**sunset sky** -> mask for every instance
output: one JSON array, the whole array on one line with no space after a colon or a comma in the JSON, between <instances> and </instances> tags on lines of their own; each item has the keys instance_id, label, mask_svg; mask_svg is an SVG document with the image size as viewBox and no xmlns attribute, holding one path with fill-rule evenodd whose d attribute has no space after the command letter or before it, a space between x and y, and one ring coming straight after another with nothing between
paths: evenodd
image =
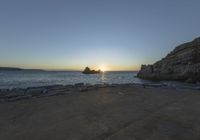
<instances>
[{"instance_id":1,"label":"sunset sky","mask_svg":"<svg viewBox=\"0 0 200 140\"><path fill-rule=\"evenodd\" d=\"M153 63L165 56L178 45L185 42L190 41L200 36L200 0L0 0L0 66L44 69L57 70L80 70L87 66L96 69L101 68L107 70L138 70L141 64L146 64Z\"/></svg>"}]
</instances>

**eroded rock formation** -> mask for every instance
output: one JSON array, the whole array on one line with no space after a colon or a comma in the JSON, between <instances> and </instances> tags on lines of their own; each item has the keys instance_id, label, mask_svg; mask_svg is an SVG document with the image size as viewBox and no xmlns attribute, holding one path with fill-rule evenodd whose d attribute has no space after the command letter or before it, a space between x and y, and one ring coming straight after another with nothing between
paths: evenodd
<instances>
[{"instance_id":1,"label":"eroded rock formation","mask_svg":"<svg viewBox=\"0 0 200 140\"><path fill-rule=\"evenodd\" d=\"M161 60L157 62L152 65L142 65L140 70L138 74L138 77L146 79L157 80L178 80L190 82L195 82L200 81L200 37L190 42L186 43L185 43L177 47L164 58Z\"/></svg>"},{"instance_id":2,"label":"eroded rock formation","mask_svg":"<svg viewBox=\"0 0 200 140\"><path fill-rule=\"evenodd\" d=\"M103 72L101 70L97 70L99 71L92 70L88 67L86 67L82 73L85 74L98 74Z\"/></svg>"}]
</instances>

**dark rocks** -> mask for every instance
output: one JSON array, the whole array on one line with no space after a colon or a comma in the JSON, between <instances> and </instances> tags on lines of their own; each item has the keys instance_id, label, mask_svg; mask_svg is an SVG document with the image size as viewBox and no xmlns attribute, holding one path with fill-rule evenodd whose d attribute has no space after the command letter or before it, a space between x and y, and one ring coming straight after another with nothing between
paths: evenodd
<instances>
[{"instance_id":1,"label":"dark rocks","mask_svg":"<svg viewBox=\"0 0 200 140\"><path fill-rule=\"evenodd\" d=\"M142 65L140 70L137 76L140 78L148 79L153 80L177 80L189 82L194 83L198 81L200 81L200 38L198 38L190 42L181 45L177 47L164 58L161 60L157 62L152 65Z\"/></svg>"},{"instance_id":2,"label":"dark rocks","mask_svg":"<svg viewBox=\"0 0 200 140\"><path fill-rule=\"evenodd\" d=\"M44 86L40 87L30 87L26 89L15 88L13 89L0 89L0 103L5 102L9 102L22 100L26 99L42 97L51 96L55 96L72 93L81 92L86 92L86 91L94 89L99 88L104 85L86 85L83 83L78 83L74 85L65 85L67 86L61 85Z\"/></svg>"},{"instance_id":3,"label":"dark rocks","mask_svg":"<svg viewBox=\"0 0 200 140\"><path fill-rule=\"evenodd\" d=\"M45 89L41 91L42 94L46 94L50 91L46 89Z\"/></svg>"},{"instance_id":4,"label":"dark rocks","mask_svg":"<svg viewBox=\"0 0 200 140\"><path fill-rule=\"evenodd\" d=\"M73 86L77 87L84 86L84 83L77 83Z\"/></svg>"},{"instance_id":5,"label":"dark rocks","mask_svg":"<svg viewBox=\"0 0 200 140\"><path fill-rule=\"evenodd\" d=\"M84 92L88 91L89 89L86 87L82 88L81 87L79 91Z\"/></svg>"},{"instance_id":6,"label":"dark rocks","mask_svg":"<svg viewBox=\"0 0 200 140\"><path fill-rule=\"evenodd\" d=\"M82 73L85 74L98 74L103 72L101 70L97 70L99 71L92 70L88 67L86 67Z\"/></svg>"},{"instance_id":7,"label":"dark rocks","mask_svg":"<svg viewBox=\"0 0 200 140\"><path fill-rule=\"evenodd\" d=\"M190 83L194 83L195 82L194 79L190 78L188 79L184 82Z\"/></svg>"},{"instance_id":8,"label":"dark rocks","mask_svg":"<svg viewBox=\"0 0 200 140\"><path fill-rule=\"evenodd\" d=\"M22 96L17 96L10 98L6 98L5 101L10 102L21 100L25 99L29 99L33 97L30 95L24 95Z\"/></svg>"},{"instance_id":9,"label":"dark rocks","mask_svg":"<svg viewBox=\"0 0 200 140\"><path fill-rule=\"evenodd\" d=\"M36 88L29 88L26 92L26 94L29 94L33 96L34 98L34 96L38 96L42 94L45 89L46 88L40 87Z\"/></svg>"},{"instance_id":10,"label":"dark rocks","mask_svg":"<svg viewBox=\"0 0 200 140\"><path fill-rule=\"evenodd\" d=\"M164 84L142 84L144 85L136 84L103 84L89 85L82 83L78 83L74 85L68 85L64 86L58 85L49 86L37 87L32 87L25 89L17 89L19 88L9 90L3 89L0 90L0 103L6 102L10 102L28 99L45 97L50 96L56 96L70 94L80 93L80 92L82 93L93 90L98 90L102 88L106 88L108 87L115 88L119 87L123 88L128 87L143 86L144 88L151 87L173 87L173 85L169 86ZM194 87L190 89L200 90L200 85L198 87Z\"/></svg>"}]
</instances>

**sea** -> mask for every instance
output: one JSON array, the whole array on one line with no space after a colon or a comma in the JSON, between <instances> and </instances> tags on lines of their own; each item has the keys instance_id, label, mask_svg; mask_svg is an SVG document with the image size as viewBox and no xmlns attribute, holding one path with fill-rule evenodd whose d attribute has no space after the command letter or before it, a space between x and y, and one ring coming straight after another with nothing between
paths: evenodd
<instances>
[{"instance_id":1,"label":"sea","mask_svg":"<svg viewBox=\"0 0 200 140\"><path fill-rule=\"evenodd\" d=\"M88 85L105 84L147 84L155 86L163 86L163 85L171 87L190 88L192 88L199 89L200 85L200 84L190 84L181 82L169 81L152 81L141 79L136 77L137 73L138 72L132 71L118 71L110 72L112 71L101 73L103 74L83 74L79 71L0 71L0 89L8 89L19 88L36 87L40 86L59 85L73 85L79 83L83 83Z\"/></svg>"}]
</instances>

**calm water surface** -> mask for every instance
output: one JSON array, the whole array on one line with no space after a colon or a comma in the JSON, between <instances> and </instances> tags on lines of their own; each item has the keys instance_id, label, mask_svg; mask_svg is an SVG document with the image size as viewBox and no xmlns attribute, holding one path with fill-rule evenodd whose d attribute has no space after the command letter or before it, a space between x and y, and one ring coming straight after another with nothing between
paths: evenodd
<instances>
[{"instance_id":1,"label":"calm water surface","mask_svg":"<svg viewBox=\"0 0 200 140\"><path fill-rule=\"evenodd\" d=\"M174 82L166 82L164 81L160 82L156 82L140 79L135 77L137 74L137 72L106 72L102 74L98 74L86 75L76 71L68 72L45 71L44 71L0 71L0 89L10 88L23 88L39 86L56 85L58 84L65 85L80 83L91 84L91 85L98 84L102 84L106 83L111 84L134 83L141 84L145 83L154 84L165 84L171 86L196 86L196 85Z\"/></svg>"}]
</instances>

